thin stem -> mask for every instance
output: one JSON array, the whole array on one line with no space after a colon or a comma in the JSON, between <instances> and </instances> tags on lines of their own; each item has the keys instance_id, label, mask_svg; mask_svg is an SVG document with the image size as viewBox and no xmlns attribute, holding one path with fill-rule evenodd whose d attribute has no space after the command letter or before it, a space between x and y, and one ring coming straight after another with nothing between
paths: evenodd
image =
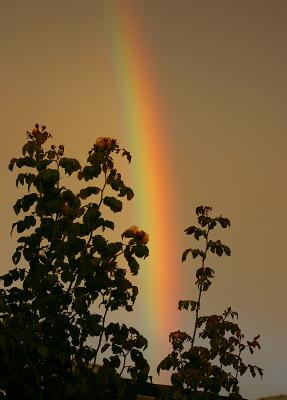
<instances>
[{"instance_id":1,"label":"thin stem","mask_svg":"<svg viewBox=\"0 0 287 400\"><path fill-rule=\"evenodd\" d=\"M195 339L198 326L199 313L200 307L201 298L203 289L203 285L201 284L199 287L199 292L196 309L196 316L195 321L193 334L191 342L191 348L192 346L193 348ZM208 248L208 239L210 228L208 223L207 233L206 231L205 240L205 249L204 253L202 257L202 267L204 270L205 266L205 262L207 254Z\"/></svg>"},{"instance_id":2,"label":"thin stem","mask_svg":"<svg viewBox=\"0 0 287 400\"><path fill-rule=\"evenodd\" d=\"M105 322L108 310L109 309L110 299L109 299L107 304L106 305L105 310L102 321L102 328L103 328L101 333L100 336L97 348L96 349L94 360L93 367L94 368L95 366L98 354L102 341L103 336L104 334Z\"/></svg>"},{"instance_id":3,"label":"thin stem","mask_svg":"<svg viewBox=\"0 0 287 400\"><path fill-rule=\"evenodd\" d=\"M101 193L99 205L98 209L99 208L100 210L100 207L103 201L103 195L105 188L107 184L107 173L108 172L104 171L104 176L105 178L103 188L101 189Z\"/></svg>"},{"instance_id":4,"label":"thin stem","mask_svg":"<svg viewBox=\"0 0 287 400\"><path fill-rule=\"evenodd\" d=\"M198 300L197 301L196 312L196 316L194 328L191 344L191 347L195 346L194 345L195 338L198 326L199 312L200 307L200 303L202 291L202 285L200 285L199 292Z\"/></svg>"},{"instance_id":5,"label":"thin stem","mask_svg":"<svg viewBox=\"0 0 287 400\"><path fill-rule=\"evenodd\" d=\"M123 365L121 370L119 374L121 376L123 372L127 367L128 369L128 366L126 366L126 360L129 353L129 351L127 352L123 355L124 360L123 361Z\"/></svg>"}]
</instances>

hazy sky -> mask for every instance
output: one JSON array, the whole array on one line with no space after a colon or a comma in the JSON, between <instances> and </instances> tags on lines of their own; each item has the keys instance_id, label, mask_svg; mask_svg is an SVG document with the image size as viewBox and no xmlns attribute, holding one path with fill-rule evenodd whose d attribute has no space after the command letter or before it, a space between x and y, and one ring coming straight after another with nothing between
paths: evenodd
<instances>
[{"instance_id":1,"label":"hazy sky","mask_svg":"<svg viewBox=\"0 0 287 400\"><path fill-rule=\"evenodd\" d=\"M145 47L157 86L166 129L161 134L165 141L170 181L177 199L176 219L169 224L182 250L190 245L182 230L194 222L194 207L200 204L213 205L215 212L231 218L232 228L223 235L232 250L232 258L216 260L216 281L205 302L204 311L218 314L231 304L240 314L239 325L249 338L261 333L262 350L249 361L264 367L264 379L241 379L242 394L250 398L287 392L286 379L287 350L285 341L287 328L285 287L287 276L285 246L287 220L286 205L286 174L287 34L287 2L283 0L199 1L143 0L116 2L120 8L136 13ZM113 60L109 15L111 1L0 1L0 90L1 102L0 115L2 138L0 165L2 181L1 214L1 273L11 266L10 257L17 238L8 236L13 219L12 206L16 199L15 180L6 167L10 159L18 155L25 138L25 131L32 128L35 122L46 123L56 142L66 144L67 151L82 160L97 136L114 136L137 157L122 126L120 98ZM186 264L181 265L179 252L177 265L174 270L178 281L182 283L182 298L186 298L193 287L193 270ZM182 313L179 318L182 329L189 329L189 316ZM144 332L146 323L135 313L133 323ZM157 340L168 343L168 331L166 337ZM130 184L136 188L138 181ZM174 296L175 309L178 298Z\"/></svg>"}]
</instances>

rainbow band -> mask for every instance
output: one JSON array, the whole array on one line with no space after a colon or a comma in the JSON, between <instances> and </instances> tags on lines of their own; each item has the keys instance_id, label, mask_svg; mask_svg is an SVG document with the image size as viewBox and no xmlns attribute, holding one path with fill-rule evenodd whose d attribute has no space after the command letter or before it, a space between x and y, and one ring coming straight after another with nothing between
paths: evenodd
<instances>
[{"instance_id":1,"label":"rainbow band","mask_svg":"<svg viewBox=\"0 0 287 400\"><path fill-rule=\"evenodd\" d=\"M124 10L124 2L111 2L109 10L109 20L112 19L112 50L115 70L122 107L124 129L128 136L128 148L133 156L132 168L134 172L132 186L135 190L136 213L133 222L149 233L150 239L149 245L150 251L149 262L144 262L140 271L141 279L139 290L139 297L143 294L141 301L140 319L144 326L143 334L148 338L155 364L159 362L169 349L168 336L171 330L178 329L176 303L175 296L177 283L175 279L179 253L177 249L175 236L171 229L175 221L175 209L173 199L169 162L167 158L168 148L166 144L167 139L157 86L149 62L150 58L141 36L140 22L134 11L127 7Z\"/></svg>"}]
</instances>

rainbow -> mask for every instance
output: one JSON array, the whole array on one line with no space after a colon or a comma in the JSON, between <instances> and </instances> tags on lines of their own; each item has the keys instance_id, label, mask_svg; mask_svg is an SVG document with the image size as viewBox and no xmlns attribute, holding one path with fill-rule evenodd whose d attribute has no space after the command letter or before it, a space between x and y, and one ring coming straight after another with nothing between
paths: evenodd
<instances>
[{"instance_id":1,"label":"rainbow","mask_svg":"<svg viewBox=\"0 0 287 400\"><path fill-rule=\"evenodd\" d=\"M144 321L144 335L148 338L150 350L156 365L169 351L168 336L171 331L179 328L177 324L177 304L174 295L177 291L179 283L175 279L179 263L179 255L175 234L172 230L175 220L175 202L171 182L172 177L168 154L171 150L167 144L167 130L165 125L157 81L151 65L151 58L142 38L140 21L135 11L124 2L109 2L109 17L112 36L111 40L114 69L118 85L118 90L121 101L124 129L127 136L127 146L133 155L132 168L134 172L132 186L136 195L135 200L136 208L133 222L149 233L150 239L149 245L150 255L148 262L142 262L143 266L140 271L141 278L139 290L139 298L142 293L144 297L140 302L140 320Z\"/></svg>"}]
</instances>

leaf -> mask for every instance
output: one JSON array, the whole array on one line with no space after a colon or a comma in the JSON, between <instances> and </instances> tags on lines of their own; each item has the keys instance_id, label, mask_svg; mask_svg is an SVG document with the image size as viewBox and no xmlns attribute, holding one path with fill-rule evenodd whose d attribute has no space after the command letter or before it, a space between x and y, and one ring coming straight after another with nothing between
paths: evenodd
<instances>
[{"instance_id":1,"label":"leaf","mask_svg":"<svg viewBox=\"0 0 287 400\"><path fill-rule=\"evenodd\" d=\"M191 251L192 253L192 249L190 248L191 249L187 249L183 252L182 257L182 262L186 261L187 256Z\"/></svg>"},{"instance_id":2,"label":"leaf","mask_svg":"<svg viewBox=\"0 0 287 400\"><path fill-rule=\"evenodd\" d=\"M122 209L122 202L119 200L113 197L105 196L103 203L107 206L114 212L120 212Z\"/></svg>"},{"instance_id":3,"label":"leaf","mask_svg":"<svg viewBox=\"0 0 287 400\"><path fill-rule=\"evenodd\" d=\"M40 171L46 169L47 167L51 162L52 161L48 159L44 159L36 162L36 167L38 171Z\"/></svg>"},{"instance_id":4,"label":"leaf","mask_svg":"<svg viewBox=\"0 0 287 400\"><path fill-rule=\"evenodd\" d=\"M91 207L89 207L85 214L84 213L83 220L84 224L86 224L94 226L97 222L101 215L100 211L99 211L97 206L93 207L92 205Z\"/></svg>"},{"instance_id":5,"label":"leaf","mask_svg":"<svg viewBox=\"0 0 287 400\"><path fill-rule=\"evenodd\" d=\"M49 188L55 186L58 181L59 183L59 177L60 179L59 172L57 169L48 169L48 168L40 171L36 179L36 183L38 183L42 184L45 188Z\"/></svg>"},{"instance_id":6,"label":"leaf","mask_svg":"<svg viewBox=\"0 0 287 400\"><path fill-rule=\"evenodd\" d=\"M57 153L53 150L49 150L47 153L47 157L49 160L53 160L55 158L56 154Z\"/></svg>"},{"instance_id":7,"label":"leaf","mask_svg":"<svg viewBox=\"0 0 287 400\"><path fill-rule=\"evenodd\" d=\"M191 311L197 310L196 309L198 305L198 302L191 300L180 300L178 303L178 309L180 310L185 309L183 310L188 310L190 308Z\"/></svg>"},{"instance_id":8,"label":"leaf","mask_svg":"<svg viewBox=\"0 0 287 400\"><path fill-rule=\"evenodd\" d=\"M23 219L25 220L18 221L16 224L13 224L12 229L12 231L15 225L17 226L17 231L18 233L22 233L24 230L28 229L32 228L31 227L36 225L36 221L35 217L31 216L27 216Z\"/></svg>"},{"instance_id":9,"label":"leaf","mask_svg":"<svg viewBox=\"0 0 287 400\"><path fill-rule=\"evenodd\" d=\"M15 251L12 257L12 260L15 265L17 265L19 263L21 256L21 252L17 251Z\"/></svg>"},{"instance_id":10,"label":"leaf","mask_svg":"<svg viewBox=\"0 0 287 400\"><path fill-rule=\"evenodd\" d=\"M22 199L18 199L14 206L13 207L14 211L16 214L17 216L20 212L22 207Z\"/></svg>"},{"instance_id":11,"label":"leaf","mask_svg":"<svg viewBox=\"0 0 287 400\"><path fill-rule=\"evenodd\" d=\"M30 194L26 195L22 198L22 202L21 206L24 212L27 212L33 204L37 201L38 197L39 196L35 193Z\"/></svg>"},{"instance_id":12,"label":"leaf","mask_svg":"<svg viewBox=\"0 0 287 400\"><path fill-rule=\"evenodd\" d=\"M111 221L107 220L103 220L103 224L102 222L103 227L107 228L111 228L109 229L114 230L114 223Z\"/></svg>"},{"instance_id":13,"label":"leaf","mask_svg":"<svg viewBox=\"0 0 287 400\"><path fill-rule=\"evenodd\" d=\"M192 227L186 228L184 232L188 235L190 235L194 233L195 232L197 228L194 226L190 226Z\"/></svg>"},{"instance_id":14,"label":"leaf","mask_svg":"<svg viewBox=\"0 0 287 400\"><path fill-rule=\"evenodd\" d=\"M96 187L89 186L84 189L81 189L78 196L82 199L85 199L90 196L94 194L95 195L97 195L101 190L100 188Z\"/></svg>"},{"instance_id":15,"label":"leaf","mask_svg":"<svg viewBox=\"0 0 287 400\"><path fill-rule=\"evenodd\" d=\"M229 256L231 255L231 251L229 247L224 245L223 244L223 249L226 255Z\"/></svg>"},{"instance_id":16,"label":"leaf","mask_svg":"<svg viewBox=\"0 0 287 400\"><path fill-rule=\"evenodd\" d=\"M129 163L131 162L132 157L130 153L131 152L126 151L128 150L123 149L122 154L123 157L126 157Z\"/></svg>"},{"instance_id":17,"label":"leaf","mask_svg":"<svg viewBox=\"0 0 287 400\"><path fill-rule=\"evenodd\" d=\"M71 282L73 278L73 273L69 270L68 269L64 270L61 274L61 278L64 283Z\"/></svg>"},{"instance_id":18,"label":"leaf","mask_svg":"<svg viewBox=\"0 0 287 400\"><path fill-rule=\"evenodd\" d=\"M134 252L137 257L141 258L145 258L149 255L149 251L147 247L147 246L141 244L137 244L134 248Z\"/></svg>"},{"instance_id":19,"label":"leaf","mask_svg":"<svg viewBox=\"0 0 287 400\"><path fill-rule=\"evenodd\" d=\"M216 248L216 253L218 256L222 256L223 254L223 247L221 245L217 245Z\"/></svg>"},{"instance_id":20,"label":"leaf","mask_svg":"<svg viewBox=\"0 0 287 400\"><path fill-rule=\"evenodd\" d=\"M49 351L47 347L43 345L38 345L37 348L37 350L39 354L42 358L47 359L49 354Z\"/></svg>"},{"instance_id":21,"label":"leaf","mask_svg":"<svg viewBox=\"0 0 287 400\"><path fill-rule=\"evenodd\" d=\"M193 259L194 259L200 254L200 250L198 249L193 249L192 252Z\"/></svg>"},{"instance_id":22,"label":"leaf","mask_svg":"<svg viewBox=\"0 0 287 400\"><path fill-rule=\"evenodd\" d=\"M104 353L110 346L110 344L109 343L105 343L102 347L101 349L101 353Z\"/></svg>"},{"instance_id":23,"label":"leaf","mask_svg":"<svg viewBox=\"0 0 287 400\"><path fill-rule=\"evenodd\" d=\"M131 200L134 196L134 193L132 189L128 187L127 186L126 191L127 200Z\"/></svg>"},{"instance_id":24,"label":"leaf","mask_svg":"<svg viewBox=\"0 0 287 400\"><path fill-rule=\"evenodd\" d=\"M28 190L30 190L31 185L34 184L36 177L35 175L30 173L24 174L25 173L20 173L17 178L16 181L16 187L18 187L19 183L24 186L25 182L28 186Z\"/></svg>"},{"instance_id":25,"label":"leaf","mask_svg":"<svg viewBox=\"0 0 287 400\"><path fill-rule=\"evenodd\" d=\"M12 158L14 159L11 159L9 164L8 169L11 171L13 171L14 166L17 161L17 158Z\"/></svg>"},{"instance_id":26,"label":"leaf","mask_svg":"<svg viewBox=\"0 0 287 400\"><path fill-rule=\"evenodd\" d=\"M227 218L225 218L221 216L218 218L217 219L218 221L222 227L223 228L225 228L230 227L231 223L230 225L230 220Z\"/></svg>"},{"instance_id":27,"label":"leaf","mask_svg":"<svg viewBox=\"0 0 287 400\"><path fill-rule=\"evenodd\" d=\"M197 228L194 233L194 236L196 240L199 240L201 236L207 237L206 236L206 230L202 230Z\"/></svg>"},{"instance_id":28,"label":"leaf","mask_svg":"<svg viewBox=\"0 0 287 400\"><path fill-rule=\"evenodd\" d=\"M25 157L19 158L16 160L16 164L18 168L22 168L24 166L31 167L35 167L35 160L31 157L27 156Z\"/></svg>"},{"instance_id":29,"label":"leaf","mask_svg":"<svg viewBox=\"0 0 287 400\"><path fill-rule=\"evenodd\" d=\"M7 287L7 286L11 286L13 282L13 277L11 275L7 274L1 277L1 278L4 282L4 286Z\"/></svg>"},{"instance_id":30,"label":"leaf","mask_svg":"<svg viewBox=\"0 0 287 400\"><path fill-rule=\"evenodd\" d=\"M99 176L101 172L101 166L97 164L95 165L89 166L85 166L83 169L82 174L84 179L87 181Z\"/></svg>"},{"instance_id":31,"label":"leaf","mask_svg":"<svg viewBox=\"0 0 287 400\"><path fill-rule=\"evenodd\" d=\"M59 163L59 165L65 170L65 174L67 174L70 176L72 173L81 169L81 166L78 160L73 158L62 157Z\"/></svg>"},{"instance_id":32,"label":"leaf","mask_svg":"<svg viewBox=\"0 0 287 400\"><path fill-rule=\"evenodd\" d=\"M21 199L17 200L17 201L13 207L14 210L17 216L20 213L21 209L25 212L27 212L32 205L37 201L38 197L39 196L35 193L30 194L26 195Z\"/></svg>"},{"instance_id":33,"label":"leaf","mask_svg":"<svg viewBox=\"0 0 287 400\"><path fill-rule=\"evenodd\" d=\"M135 258L129 255L126 255L126 252L125 255L125 256L129 266L131 274L133 275L137 275L139 268L139 264Z\"/></svg>"}]
</instances>

